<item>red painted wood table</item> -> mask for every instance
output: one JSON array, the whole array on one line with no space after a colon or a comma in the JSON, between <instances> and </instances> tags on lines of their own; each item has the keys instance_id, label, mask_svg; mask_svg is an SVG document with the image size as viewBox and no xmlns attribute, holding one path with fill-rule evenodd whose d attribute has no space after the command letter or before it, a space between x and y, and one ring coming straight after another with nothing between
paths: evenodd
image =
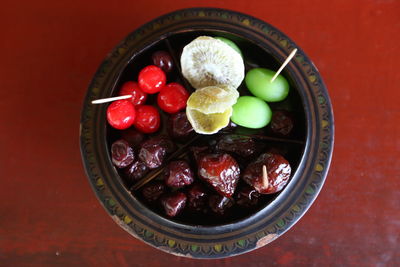
<instances>
[{"instance_id":1,"label":"red painted wood table","mask_svg":"<svg viewBox=\"0 0 400 267\"><path fill-rule=\"evenodd\" d=\"M202 266L217 264L228 266L381 266L400 266L400 195L399 191L400 155L399 61L400 55L397 49L400 39L400 2L393 0L315 1L174 1L87 1L80 3L38 0L34 1L8 1L3 3L0 12L1 41L0 84L0 147L1 195L0 214L0 266L44 266L48 265L69 266L73 264L87 266L165 266L169 265ZM97 67L108 52L131 31L149 20L172 10L202 5L226 8L246 13L267 21L287 34L312 58L327 84L333 105L335 117L335 146L331 168L325 185L315 203L302 219L288 232L268 246L240 256L220 260L204 261L176 257L157 250L133 238L112 221L98 202L87 181L80 158L78 135L81 106L86 89Z\"/></svg>"}]
</instances>

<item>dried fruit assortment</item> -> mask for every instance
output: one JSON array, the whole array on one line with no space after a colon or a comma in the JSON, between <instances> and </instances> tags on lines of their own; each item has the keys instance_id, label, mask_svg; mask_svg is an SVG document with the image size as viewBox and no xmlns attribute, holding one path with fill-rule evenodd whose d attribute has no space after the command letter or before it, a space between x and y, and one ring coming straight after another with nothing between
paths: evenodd
<instances>
[{"instance_id":1,"label":"dried fruit assortment","mask_svg":"<svg viewBox=\"0 0 400 267\"><path fill-rule=\"evenodd\" d=\"M150 208L166 217L192 223L197 218L203 222L217 222L221 218L226 221L238 214L245 216L268 204L274 197L276 193L283 189L291 177L292 172L290 158L286 159L284 150L274 146L274 140L290 137L294 128L294 116L286 109L274 109L274 103L270 106L267 102L283 101L289 93L289 84L281 74L272 84L268 79L275 73L264 68L252 68L245 73L246 56L236 44L227 38L217 37L201 36L187 43L183 50L178 63L168 51L161 50L153 52L148 59L153 65L144 65L132 79L121 84L117 95L132 95L129 99L115 101L107 107L107 119L110 126L114 129L110 144L110 152L112 161L124 182L134 196L140 199ZM266 134L271 134L275 138L268 144Z\"/></svg>"}]
</instances>

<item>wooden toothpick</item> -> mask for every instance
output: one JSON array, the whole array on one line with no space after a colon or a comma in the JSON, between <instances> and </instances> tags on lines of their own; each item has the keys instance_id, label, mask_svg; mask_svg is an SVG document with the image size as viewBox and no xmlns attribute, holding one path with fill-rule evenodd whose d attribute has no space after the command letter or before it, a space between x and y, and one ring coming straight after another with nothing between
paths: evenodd
<instances>
[{"instance_id":1,"label":"wooden toothpick","mask_svg":"<svg viewBox=\"0 0 400 267\"><path fill-rule=\"evenodd\" d=\"M289 55L282 65L273 77L270 82L272 83L277 77L284 68L290 61L293 58L297 51L297 48L295 48Z\"/></svg>"},{"instance_id":2,"label":"wooden toothpick","mask_svg":"<svg viewBox=\"0 0 400 267\"><path fill-rule=\"evenodd\" d=\"M92 101L92 104L98 104L110 102L118 100L127 99L131 98L133 96L131 95L122 95L124 96L113 97L101 99L99 99Z\"/></svg>"},{"instance_id":3,"label":"wooden toothpick","mask_svg":"<svg viewBox=\"0 0 400 267\"><path fill-rule=\"evenodd\" d=\"M268 173L267 174L267 169L265 165L264 164L262 168L263 180L263 186L266 188L268 188L269 184Z\"/></svg>"}]
</instances>

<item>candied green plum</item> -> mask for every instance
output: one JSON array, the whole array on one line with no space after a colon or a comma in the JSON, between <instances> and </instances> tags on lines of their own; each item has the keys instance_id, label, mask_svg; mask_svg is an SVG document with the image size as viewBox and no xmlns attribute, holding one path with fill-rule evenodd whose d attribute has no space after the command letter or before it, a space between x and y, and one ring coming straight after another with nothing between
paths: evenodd
<instances>
[{"instance_id":1,"label":"candied green plum","mask_svg":"<svg viewBox=\"0 0 400 267\"><path fill-rule=\"evenodd\" d=\"M235 124L248 128L257 129L265 127L270 121L272 116L272 112L270 108L267 103L260 99L256 97L250 96L242 96L238 98L238 99L235 105L233 105L233 111L231 119Z\"/></svg>"},{"instance_id":2,"label":"candied green plum","mask_svg":"<svg viewBox=\"0 0 400 267\"><path fill-rule=\"evenodd\" d=\"M284 100L287 96L289 92L289 84L285 78L281 75L278 75L276 79L272 83L271 80L276 72L268 69L262 68L255 68L249 71L248 71L245 77L245 82L247 87L252 94L268 102L278 102Z\"/></svg>"}]
</instances>

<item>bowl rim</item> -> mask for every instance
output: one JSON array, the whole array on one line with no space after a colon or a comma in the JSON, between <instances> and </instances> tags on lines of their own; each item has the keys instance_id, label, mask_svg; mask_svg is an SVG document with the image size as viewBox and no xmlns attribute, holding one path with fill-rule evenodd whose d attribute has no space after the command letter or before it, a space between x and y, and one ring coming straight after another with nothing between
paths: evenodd
<instances>
[{"instance_id":1,"label":"bowl rim","mask_svg":"<svg viewBox=\"0 0 400 267\"><path fill-rule=\"evenodd\" d=\"M175 11L161 16L142 26L130 34L118 45L113 50L103 62L97 71L90 85L84 101L80 127L80 140L81 154L88 180L100 202L115 221L132 235L152 246L175 255L198 258L223 258L241 254L265 245L274 240L292 227L305 213L318 195L325 180L332 156L334 137L334 124L332 108L326 87L317 69L305 54L291 39L269 24L251 16L225 9L207 8L192 8ZM156 214L134 199L129 202L123 197L130 193L124 186L119 186L109 180L116 173L114 168L108 168L100 163L111 162L105 146L95 133L105 137L106 126L101 126L101 117L104 122L105 106L91 106L90 101L97 98L106 97L104 88L114 88L121 73L132 57L151 43L155 36L166 38L170 34L180 31L201 29L220 30L222 26L242 35L248 34L253 41L257 40L265 49L271 49L271 54L280 59L284 59L295 46L299 49L297 55L287 67L291 77L297 77L302 84L300 93L307 118L307 140L299 167L289 184L272 203L251 217L233 223L215 227L199 227L180 224L166 219ZM261 217L271 210L276 213L268 215L269 221ZM296 191L297 196L289 201L287 196ZM243 226L251 224L246 230L235 236ZM301 166L305 159L309 161L306 166Z\"/></svg>"}]
</instances>

